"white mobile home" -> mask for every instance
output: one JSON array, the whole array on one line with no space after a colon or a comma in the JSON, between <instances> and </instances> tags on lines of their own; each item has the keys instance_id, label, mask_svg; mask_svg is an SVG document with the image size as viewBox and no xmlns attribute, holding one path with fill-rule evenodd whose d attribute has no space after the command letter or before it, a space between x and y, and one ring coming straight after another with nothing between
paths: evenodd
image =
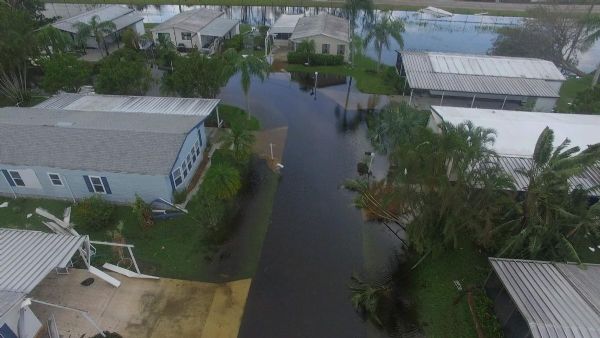
<instances>
[{"instance_id":1,"label":"white mobile home","mask_svg":"<svg viewBox=\"0 0 600 338\"><path fill-rule=\"evenodd\" d=\"M455 105L471 107L478 107L479 102L486 100L495 102L493 108L504 109L507 102L515 102L532 104L533 111L552 112L559 95L559 91L565 78L555 65L549 61L539 59L429 52L417 52L403 51L398 52L396 66L398 73L405 78L410 89L411 103L413 99L413 95L422 94L437 98L436 104L443 105ZM454 98L462 98L463 100L450 100Z\"/></svg>"},{"instance_id":2,"label":"white mobile home","mask_svg":"<svg viewBox=\"0 0 600 338\"><path fill-rule=\"evenodd\" d=\"M72 17L60 20L52 24L55 28L68 33L73 39L78 32L76 27L77 23L89 23L96 15L99 22L110 21L114 23L116 27L115 33L111 36L106 37L109 44L125 30L129 28L142 36L145 32L143 22L143 17L133 9L128 8L120 5L111 5L109 6L103 6L80 14ZM87 47L92 48L98 48L97 42L93 36L90 36L87 41Z\"/></svg>"},{"instance_id":3,"label":"white mobile home","mask_svg":"<svg viewBox=\"0 0 600 338\"><path fill-rule=\"evenodd\" d=\"M158 43L161 36L162 37L169 40L178 47L182 47L186 49L195 49L212 55L223 41L239 34L239 20L230 19L226 18L223 12L201 8L199 9L187 11L174 16L152 29L153 40Z\"/></svg>"},{"instance_id":4,"label":"white mobile home","mask_svg":"<svg viewBox=\"0 0 600 338\"><path fill-rule=\"evenodd\" d=\"M303 41L312 40L315 42L315 52L319 54L342 55L347 62L349 58L350 31L349 24L346 19L323 13L315 16L302 17L298 21L289 40L292 42L294 51L298 44Z\"/></svg>"},{"instance_id":5,"label":"white mobile home","mask_svg":"<svg viewBox=\"0 0 600 338\"><path fill-rule=\"evenodd\" d=\"M529 181L521 172L532 167L532 157L539 135L547 126L554 131L554 146L556 147L566 139L571 140L571 146L577 146L582 150L593 144L600 143L600 134L597 129L600 124L600 115L566 114L469 108L432 106L428 127L437 132L441 132L440 123L446 122L456 125L470 120L475 126L492 129L496 132L494 143L487 145L498 154L498 160L503 170L512 177L519 191L526 191ZM600 168L596 166L589 168L580 175L572 178L571 185L586 188L594 188L600 184Z\"/></svg>"},{"instance_id":6,"label":"white mobile home","mask_svg":"<svg viewBox=\"0 0 600 338\"><path fill-rule=\"evenodd\" d=\"M134 201L136 193L148 202L160 197L171 202L173 193L188 188L204 155L204 150L207 142L204 121L216 108L219 100L207 99L97 95L63 94L54 97L32 108L9 107L0 109L0 138L2 145L0 152L0 194L13 197L32 196L75 200L99 194L111 201L126 203Z\"/></svg>"}]
</instances>

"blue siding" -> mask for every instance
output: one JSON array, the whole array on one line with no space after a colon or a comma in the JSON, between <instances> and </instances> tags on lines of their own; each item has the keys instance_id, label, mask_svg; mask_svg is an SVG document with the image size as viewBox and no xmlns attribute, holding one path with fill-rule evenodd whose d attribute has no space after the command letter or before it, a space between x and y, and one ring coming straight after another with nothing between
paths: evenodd
<instances>
[{"instance_id":1,"label":"blue siding","mask_svg":"<svg viewBox=\"0 0 600 338\"><path fill-rule=\"evenodd\" d=\"M182 184L177 187L177 190L181 190L188 186L197 169L199 164L202 160L207 140L206 139L206 133L205 128L203 123L196 128L192 129L186 138L181 148L173 167L172 171L179 167L180 169L185 159L186 160L187 156L191 151L196 140L199 140L199 135L201 135L200 150L200 154L195 161L192 166L191 170L188 170L188 174L183 180Z\"/></svg>"},{"instance_id":2,"label":"blue siding","mask_svg":"<svg viewBox=\"0 0 600 338\"><path fill-rule=\"evenodd\" d=\"M136 193L148 202L158 198L163 198L167 200L172 200L172 190L169 177L123 173L118 173L72 170L43 167L31 167L8 165L0 164L0 169L16 170L23 169L32 169L35 173L40 184L41 188L22 187L18 186L10 187L2 174L0 178L0 195L12 196L11 187L19 197L44 197L62 199L72 199L71 190L76 200L94 195L88 188L84 176L94 176L105 177L111 193L101 195L108 200L123 203L133 202ZM53 186L47 173L56 173L60 175L63 182L63 186Z\"/></svg>"}]
</instances>

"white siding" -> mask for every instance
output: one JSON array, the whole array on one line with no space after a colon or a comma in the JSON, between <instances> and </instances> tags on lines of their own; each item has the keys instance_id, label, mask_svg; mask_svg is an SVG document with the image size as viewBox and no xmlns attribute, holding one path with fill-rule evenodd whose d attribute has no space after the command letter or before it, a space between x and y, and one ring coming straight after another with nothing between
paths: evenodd
<instances>
[{"instance_id":1,"label":"white siding","mask_svg":"<svg viewBox=\"0 0 600 338\"><path fill-rule=\"evenodd\" d=\"M322 35L318 35L305 39L297 39L292 41L297 44L305 40L313 40L315 43L315 52L318 54L322 54L322 48L323 44L329 44L329 53L327 54L333 55L337 55L337 45L345 45L344 61L348 63L349 57L349 48L348 43L326 36Z\"/></svg>"}]
</instances>

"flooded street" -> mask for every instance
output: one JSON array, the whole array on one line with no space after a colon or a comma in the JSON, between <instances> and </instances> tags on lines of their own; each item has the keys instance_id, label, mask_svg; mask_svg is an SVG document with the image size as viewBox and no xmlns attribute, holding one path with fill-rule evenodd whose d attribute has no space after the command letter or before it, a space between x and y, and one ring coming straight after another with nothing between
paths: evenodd
<instances>
[{"instance_id":1,"label":"flooded street","mask_svg":"<svg viewBox=\"0 0 600 338\"><path fill-rule=\"evenodd\" d=\"M288 73L275 73L264 83L254 82L250 90L252 113L260 119L265 129L287 125L289 129L283 160L282 178L277 193L270 226L266 236L258 269L253 280L239 337L366 337L368 328L351 307L348 285L352 273L379 266L365 266L366 262L385 262L389 254L389 246L395 244L381 228L362 221L361 214L352 204L353 195L340 187L344 180L355 176L356 163L371 149L365 135L365 126L362 122L352 129L339 128L344 118L343 108L322 89L317 89L316 100L310 91L302 91L299 84L290 80ZM225 103L244 107L244 98L237 77L233 77L220 96ZM353 119L358 113L354 110L346 112L346 118Z\"/></svg>"}]
</instances>

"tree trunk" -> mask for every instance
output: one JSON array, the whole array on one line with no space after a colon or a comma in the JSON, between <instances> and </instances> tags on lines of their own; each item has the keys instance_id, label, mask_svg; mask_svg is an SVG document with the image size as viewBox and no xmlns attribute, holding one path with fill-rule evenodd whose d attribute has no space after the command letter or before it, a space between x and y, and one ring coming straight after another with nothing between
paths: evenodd
<instances>
[{"instance_id":1,"label":"tree trunk","mask_svg":"<svg viewBox=\"0 0 600 338\"><path fill-rule=\"evenodd\" d=\"M378 51L378 58L377 69L377 73L381 72L380 71L381 60L382 48L379 48Z\"/></svg>"},{"instance_id":2,"label":"tree trunk","mask_svg":"<svg viewBox=\"0 0 600 338\"><path fill-rule=\"evenodd\" d=\"M248 117L247 117L249 121L251 117L249 102L249 97L247 92L243 93L245 94L246 105Z\"/></svg>"}]
</instances>

